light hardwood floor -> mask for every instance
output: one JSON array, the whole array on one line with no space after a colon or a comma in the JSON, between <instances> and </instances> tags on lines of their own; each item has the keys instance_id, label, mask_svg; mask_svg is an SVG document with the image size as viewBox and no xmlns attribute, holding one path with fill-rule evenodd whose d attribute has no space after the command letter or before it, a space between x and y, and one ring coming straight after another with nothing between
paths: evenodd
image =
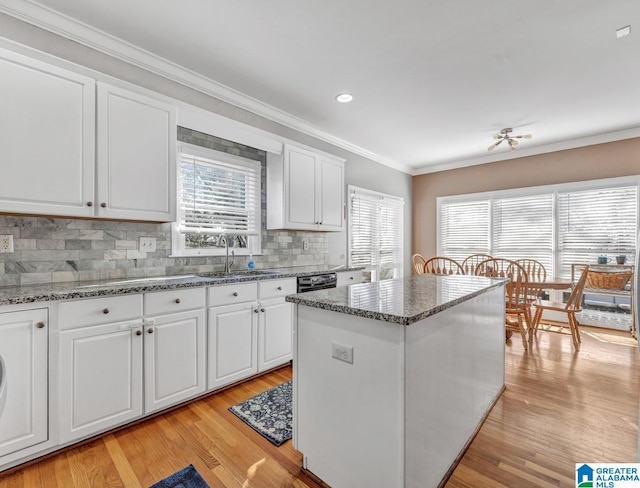
<instances>
[{"instance_id":1,"label":"light hardwood floor","mask_svg":"<svg viewBox=\"0 0 640 488\"><path fill-rule=\"evenodd\" d=\"M637 462L638 420L640 385L640 360L636 345L625 336L596 329L582 328L583 343L580 353L574 353L569 335L541 331L529 352L523 351L521 341L513 340L506 345L506 389L446 485L450 488L480 488L573 487L575 462ZM0 477L0 487L146 487L192 463L211 487L298 488L322 486L301 470L301 457L289 441L279 448L272 445L227 411L228 407L291 378L291 368L283 368L181 408L116 432Z\"/></svg>"}]
</instances>

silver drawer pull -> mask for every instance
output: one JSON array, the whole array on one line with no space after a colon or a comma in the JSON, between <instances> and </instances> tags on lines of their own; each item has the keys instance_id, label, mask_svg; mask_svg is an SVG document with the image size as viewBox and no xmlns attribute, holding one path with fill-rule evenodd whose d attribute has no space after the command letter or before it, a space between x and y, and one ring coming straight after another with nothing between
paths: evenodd
<instances>
[{"instance_id":1,"label":"silver drawer pull","mask_svg":"<svg viewBox=\"0 0 640 488\"><path fill-rule=\"evenodd\" d=\"M350 280L354 280L354 277L352 276L351 275Z\"/></svg>"},{"instance_id":2,"label":"silver drawer pull","mask_svg":"<svg viewBox=\"0 0 640 488\"><path fill-rule=\"evenodd\" d=\"M151 326L147 331L149 334L153 334L154 330Z\"/></svg>"},{"instance_id":3,"label":"silver drawer pull","mask_svg":"<svg viewBox=\"0 0 640 488\"><path fill-rule=\"evenodd\" d=\"M265 312L265 309L263 308L260 309L261 312Z\"/></svg>"},{"instance_id":4,"label":"silver drawer pull","mask_svg":"<svg viewBox=\"0 0 640 488\"><path fill-rule=\"evenodd\" d=\"M254 309L254 313L259 313L259 311L256 307L256 309Z\"/></svg>"},{"instance_id":5,"label":"silver drawer pull","mask_svg":"<svg viewBox=\"0 0 640 488\"><path fill-rule=\"evenodd\" d=\"M279 291L283 290L282 289L282 286L278 286L277 289Z\"/></svg>"},{"instance_id":6,"label":"silver drawer pull","mask_svg":"<svg viewBox=\"0 0 640 488\"><path fill-rule=\"evenodd\" d=\"M111 311L107 308L104 308L102 311L103 314L109 314L110 312Z\"/></svg>"},{"instance_id":7,"label":"silver drawer pull","mask_svg":"<svg viewBox=\"0 0 640 488\"><path fill-rule=\"evenodd\" d=\"M41 321L42 322L38 322L35 324L36 328L37 328L41 329L45 327L45 323Z\"/></svg>"},{"instance_id":8,"label":"silver drawer pull","mask_svg":"<svg viewBox=\"0 0 640 488\"><path fill-rule=\"evenodd\" d=\"M235 297L239 296L238 295L238 292L234 292L231 294Z\"/></svg>"},{"instance_id":9,"label":"silver drawer pull","mask_svg":"<svg viewBox=\"0 0 640 488\"><path fill-rule=\"evenodd\" d=\"M175 299L175 303L178 304L182 303L181 302L181 300L182 299L179 298Z\"/></svg>"},{"instance_id":10,"label":"silver drawer pull","mask_svg":"<svg viewBox=\"0 0 640 488\"><path fill-rule=\"evenodd\" d=\"M89 207L92 207L93 206L93 202L91 201L89 201L85 204Z\"/></svg>"},{"instance_id":11,"label":"silver drawer pull","mask_svg":"<svg viewBox=\"0 0 640 488\"><path fill-rule=\"evenodd\" d=\"M137 330L135 334L138 336L142 335L142 331L141 330Z\"/></svg>"}]
</instances>

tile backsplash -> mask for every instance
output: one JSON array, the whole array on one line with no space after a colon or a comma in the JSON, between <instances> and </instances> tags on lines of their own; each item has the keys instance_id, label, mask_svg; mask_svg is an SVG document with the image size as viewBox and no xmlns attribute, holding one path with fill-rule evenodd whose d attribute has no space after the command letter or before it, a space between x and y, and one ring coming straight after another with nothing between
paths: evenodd
<instances>
[{"instance_id":1,"label":"tile backsplash","mask_svg":"<svg viewBox=\"0 0 640 488\"><path fill-rule=\"evenodd\" d=\"M217 271L223 268L224 257L171 257L171 223L164 224L24 216L0 215L0 235L14 235L14 252L0 254L0 286L43 284L54 282L133 278L188 273ZM270 268L328 264L328 238L326 233L282 230L265 230L266 200L266 152L184 128L178 128L178 140L261 161L262 165L262 255L253 256L257 268ZM156 252L142 252L138 250L139 237L154 237L156 241ZM247 256L236 256L235 269L246 269ZM309 241L308 249L303 251L303 241Z\"/></svg>"}]
</instances>

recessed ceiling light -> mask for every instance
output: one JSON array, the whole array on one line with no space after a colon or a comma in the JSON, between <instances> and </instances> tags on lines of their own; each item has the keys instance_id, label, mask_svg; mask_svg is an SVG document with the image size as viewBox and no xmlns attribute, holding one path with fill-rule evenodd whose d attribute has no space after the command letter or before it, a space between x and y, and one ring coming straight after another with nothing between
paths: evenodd
<instances>
[{"instance_id":1,"label":"recessed ceiling light","mask_svg":"<svg viewBox=\"0 0 640 488\"><path fill-rule=\"evenodd\" d=\"M619 38L626 36L630 34L630 25L627 25L627 26L620 28L616 30L616 37Z\"/></svg>"},{"instance_id":2,"label":"recessed ceiling light","mask_svg":"<svg viewBox=\"0 0 640 488\"><path fill-rule=\"evenodd\" d=\"M353 100L353 96L351 94L347 93L341 93L335 97L336 100L341 103L348 103L352 101Z\"/></svg>"}]
</instances>

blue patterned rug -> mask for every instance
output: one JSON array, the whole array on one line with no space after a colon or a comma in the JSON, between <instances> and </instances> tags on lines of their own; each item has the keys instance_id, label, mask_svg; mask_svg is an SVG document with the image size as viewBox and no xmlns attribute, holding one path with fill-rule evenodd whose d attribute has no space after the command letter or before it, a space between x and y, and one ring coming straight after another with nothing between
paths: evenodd
<instances>
[{"instance_id":1,"label":"blue patterned rug","mask_svg":"<svg viewBox=\"0 0 640 488\"><path fill-rule=\"evenodd\" d=\"M191 463L189 466L158 482L151 486L150 488L210 488Z\"/></svg>"},{"instance_id":2,"label":"blue patterned rug","mask_svg":"<svg viewBox=\"0 0 640 488\"><path fill-rule=\"evenodd\" d=\"M292 438L292 382L288 381L229 408L229 410L268 440L277 446Z\"/></svg>"}]
</instances>

